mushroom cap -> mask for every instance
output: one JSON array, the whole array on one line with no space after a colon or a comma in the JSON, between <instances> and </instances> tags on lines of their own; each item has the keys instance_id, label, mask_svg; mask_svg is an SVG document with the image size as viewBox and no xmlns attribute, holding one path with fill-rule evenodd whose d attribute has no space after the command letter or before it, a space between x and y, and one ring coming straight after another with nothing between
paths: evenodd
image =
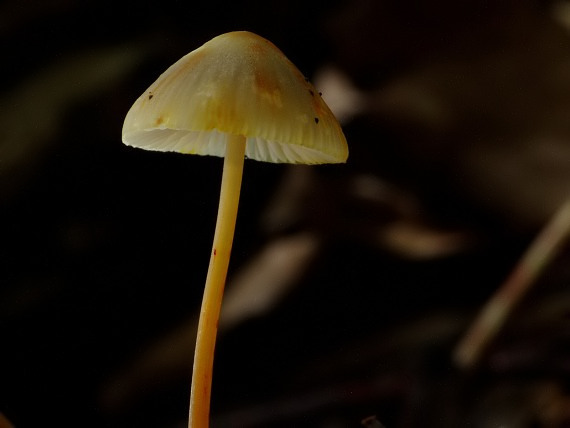
<instances>
[{"instance_id":1,"label":"mushroom cap","mask_svg":"<svg viewBox=\"0 0 570 428\"><path fill-rule=\"evenodd\" d=\"M255 160L280 163L297 163L312 164L345 162L348 156L348 147L339 123L314 87L274 44L257 35L243 30L218 36L183 57L164 72L138 99L127 114L123 127L122 139L125 144L149 150L170 151L193 154L224 156L229 134L246 137L246 156Z\"/></svg>"}]
</instances>

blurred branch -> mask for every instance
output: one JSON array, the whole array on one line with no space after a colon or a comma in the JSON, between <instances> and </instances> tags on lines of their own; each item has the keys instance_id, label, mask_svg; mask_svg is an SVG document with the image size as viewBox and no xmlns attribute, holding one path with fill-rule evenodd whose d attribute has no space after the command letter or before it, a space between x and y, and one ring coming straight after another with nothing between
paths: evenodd
<instances>
[{"instance_id":1,"label":"blurred branch","mask_svg":"<svg viewBox=\"0 0 570 428\"><path fill-rule=\"evenodd\" d=\"M1 412L0 415L0 428L14 428L14 426Z\"/></svg>"},{"instance_id":2,"label":"blurred branch","mask_svg":"<svg viewBox=\"0 0 570 428\"><path fill-rule=\"evenodd\" d=\"M560 207L551 220L531 245L511 274L491 299L487 303L465 336L456 349L454 356L456 363L463 368L468 368L474 366L485 349L501 329L512 310L534 283L539 275L556 255L570 233L570 198Z\"/></svg>"},{"instance_id":3,"label":"blurred branch","mask_svg":"<svg viewBox=\"0 0 570 428\"><path fill-rule=\"evenodd\" d=\"M74 55L55 61L51 66L41 69L18 86L10 89L0 101L0 155L2 162L0 189L0 198L6 192L14 187L14 176L19 177L27 171L32 171L36 159L46 152L46 147L61 131L64 125L63 117L66 111L74 104L98 93L128 75L142 60L148 49L133 42L133 44L94 49L86 49ZM90 132L86 125L85 132Z\"/></svg>"}]
</instances>

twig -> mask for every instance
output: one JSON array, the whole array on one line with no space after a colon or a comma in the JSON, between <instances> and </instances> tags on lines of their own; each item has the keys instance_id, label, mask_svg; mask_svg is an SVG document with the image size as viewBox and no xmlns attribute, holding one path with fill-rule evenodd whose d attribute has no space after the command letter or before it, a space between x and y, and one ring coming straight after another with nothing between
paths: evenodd
<instances>
[{"instance_id":1,"label":"twig","mask_svg":"<svg viewBox=\"0 0 570 428\"><path fill-rule=\"evenodd\" d=\"M513 309L529 289L539 275L558 252L570 233L570 199L568 199L557 211L549 222L527 250L509 277L485 305L479 315L457 347L454 353L455 362L462 368L469 368L475 365L482 353L500 330Z\"/></svg>"},{"instance_id":2,"label":"twig","mask_svg":"<svg viewBox=\"0 0 570 428\"><path fill-rule=\"evenodd\" d=\"M0 415L0 428L14 428L14 426L1 412Z\"/></svg>"}]
</instances>

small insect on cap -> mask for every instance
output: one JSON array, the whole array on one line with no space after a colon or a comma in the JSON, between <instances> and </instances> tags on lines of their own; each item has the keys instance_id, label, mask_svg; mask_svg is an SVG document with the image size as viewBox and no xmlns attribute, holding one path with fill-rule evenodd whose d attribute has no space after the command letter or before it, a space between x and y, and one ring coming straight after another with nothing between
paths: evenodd
<instances>
[{"instance_id":1,"label":"small insect on cap","mask_svg":"<svg viewBox=\"0 0 570 428\"><path fill-rule=\"evenodd\" d=\"M244 31L221 34L182 58L163 73L133 105L127 115L123 127L122 139L125 144L149 150L170 151L193 154L224 156L229 134L246 136L246 157L268 162L313 164L346 162L348 149L345 137L336 119L317 91L275 45L258 35Z\"/></svg>"}]
</instances>

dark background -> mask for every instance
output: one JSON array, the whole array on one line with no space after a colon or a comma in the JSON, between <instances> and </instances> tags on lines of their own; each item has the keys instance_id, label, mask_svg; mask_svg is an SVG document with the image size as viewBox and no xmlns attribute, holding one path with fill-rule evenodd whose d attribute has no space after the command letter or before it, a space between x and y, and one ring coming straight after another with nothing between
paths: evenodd
<instances>
[{"instance_id":1,"label":"dark background","mask_svg":"<svg viewBox=\"0 0 570 428\"><path fill-rule=\"evenodd\" d=\"M228 286L253 303L285 277L283 291L265 311L249 316L247 302L219 333L212 405L213 427L359 427L363 419L375 415L385 427L570 427L570 270L568 246L562 248L474 368L462 371L452 360L453 350L482 305L497 289L535 236L570 193L570 2L562 1L475 2L370 0L342 1L134 1L6 0L0 4L1 91L0 102L0 410L16 427L183 427L186 423L194 332L214 229L222 159L147 152L122 145L121 124L131 104L168 66L212 37L231 30L251 30L273 41L326 95L355 100L341 120L351 150L347 165L309 167L276 165L247 161ZM328 69L343 77L353 89L342 89L323 80ZM266 249L279 248L285 262L263 263ZM253 283L262 283L255 292L239 290L237 282Z\"/></svg>"}]
</instances>

